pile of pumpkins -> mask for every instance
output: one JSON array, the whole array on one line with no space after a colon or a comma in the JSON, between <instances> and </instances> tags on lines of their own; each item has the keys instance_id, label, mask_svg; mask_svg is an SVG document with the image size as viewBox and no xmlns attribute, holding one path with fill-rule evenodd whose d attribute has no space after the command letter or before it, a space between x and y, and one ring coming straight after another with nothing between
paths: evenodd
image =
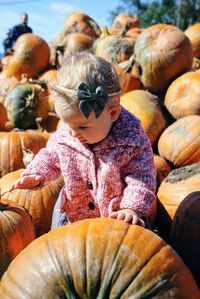
<instances>
[{"instance_id":1,"label":"pile of pumpkins","mask_svg":"<svg viewBox=\"0 0 200 299\"><path fill-rule=\"evenodd\" d=\"M184 32L172 25L156 24L147 28L140 28L138 17L121 14L116 17L111 28L106 27L102 28L88 15L76 12L66 18L63 29L48 45L44 39L31 33L25 34L19 37L12 53L4 57L1 62L0 83L0 186L1 193L0 206L0 278L0 298L87 298L200 298L200 224L199 220L200 202L200 136L200 70L200 37L199 24L192 25ZM117 220L104 218L85 220L50 231L53 208L59 193L64 184L61 176L40 189L7 191L33 157L46 143L51 133L55 131L60 121L55 111L51 88L47 85L56 80L57 69L64 59L75 51L88 50L112 63L119 75L122 92L121 105L139 118L152 146L157 179L157 198L153 205L149 220L153 231Z\"/></svg>"}]
</instances>

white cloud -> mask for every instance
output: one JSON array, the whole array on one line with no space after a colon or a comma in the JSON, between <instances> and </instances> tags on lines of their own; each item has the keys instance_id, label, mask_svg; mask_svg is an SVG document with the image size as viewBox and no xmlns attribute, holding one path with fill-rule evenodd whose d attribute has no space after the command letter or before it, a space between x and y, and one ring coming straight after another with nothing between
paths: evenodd
<instances>
[{"instance_id":1,"label":"white cloud","mask_svg":"<svg viewBox=\"0 0 200 299\"><path fill-rule=\"evenodd\" d=\"M59 2L53 2L55 3L51 3L49 7L52 10L58 13L65 14L69 14L76 11L77 11L81 10L76 6L69 4L67 4Z\"/></svg>"}]
</instances>

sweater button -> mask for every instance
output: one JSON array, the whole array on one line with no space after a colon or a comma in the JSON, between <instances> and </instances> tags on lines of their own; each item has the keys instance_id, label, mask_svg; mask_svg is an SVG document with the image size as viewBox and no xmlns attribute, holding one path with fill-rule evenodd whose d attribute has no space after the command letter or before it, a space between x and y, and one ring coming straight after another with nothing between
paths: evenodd
<instances>
[{"instance_id":1,"label":"sweater button","mask_svg":"<svg viewBox=\"0 0 200 299\"><path fill-rule=\"evenodd\" d=\"M88 180L87 183L87 185L88 189L93 190L93 186L92 182Z\"/></svg>"},{"instance_id":2,"label":"sweater button","mask_svg":"<svg viewBox=\"0 0 200 299\"><path fill-rule=\"evenodd\" d=\"M95 206L93 202L90 202L88 205L88 206L90 210L94 210L95 208Z\"/></svg>"}]
</instances>

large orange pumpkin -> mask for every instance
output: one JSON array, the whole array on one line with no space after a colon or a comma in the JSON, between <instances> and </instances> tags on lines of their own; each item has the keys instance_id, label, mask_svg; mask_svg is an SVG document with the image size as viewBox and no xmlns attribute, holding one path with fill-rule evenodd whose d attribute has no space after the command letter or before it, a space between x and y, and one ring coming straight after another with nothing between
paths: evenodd
<instances>
[{"instance_id":1,"label":"large orange pumpkin","mask_svg":"<svg viewBox=\"0 0 200 299\"><path fill-rule=\"evenodd\" d=\"M28 211L32 218L34 225L37 237L49 231L51 227L52 216L55 203L58 197L60 191L64 184L62 176L61 176L55 180L50 182L45 186L40 188L32 189L17 189L6 193L6 197L11 201L14 202L23 207ZM13 183L18 179L19 179L20 175L24 169L20 169L10 173L6 175L0 179L0 188L2 193L8 191Z\"/></svg>"},{"instance_id":2,"label":"large orange pumpkin","mask_svg":"<svg viewBox=\"0 0 200 299\"><path fill-rule=\"evenodd\" d=\"M185 31L185 35L190 39L192 46L193 53L193 57L195 57L199 58L200 56L200 23L196 23L188 27Z\"/></svg>"},{"instance_id":3,"label":"large orange pumpkin","mask_svg":"<svg viewBox=\"0 0 200 299\"><path fill-rule=\"evenodd\" d=\"M120 99L120 104L141 120L142 127L143 127L152 145L153 146L162 132L166 127L167 123L163 114L160 103L158 97L145 90L135 90L127 93L123 95Z\"/></svg>"},{"instance_id":4,"label":"large orange pumpkin","mask_svg":"<svg viewBox=\"0 0 200 299\"><path fill-rule=\"evenodd\" d=\"M151 92L157 94L163 94L173 80L192 68L192 61L193 59L191 42L187 36L175 26L160 24L147 27L138 37L135 44L134 51L136 63L137 63L143 85Z\"/></svg>"},{"instance_id":5,"label":"large orange pumpkin","mask_svg":"<svg viewBox=\"0 0 200 299\"><path fill-rule=\"evenodd\" d=\"M176 167L179 167L192 164L193 163L200 162L200 115L190 115L179 119L166 128L159 138L158 143L158 151L160 156L169 161Z\"/></svg>"},{"instance_id":6,"label":"large orange pumpkin","mask_svg":"<svg viewBox=\"0 0 200 299\"><path fill-rule=\"evenodd\" d=\"M17 256L4 275L0 284L0 298L26 299L47 298L83 298L87 299L96 298L119 298L123 299L134 298L165 298L198 299L200 294L196 283L189 270L171 247L151 231L135 225L131 225L119 220L104 218L88 219L55 229L35 240L22 252Z\"/></svg>"},{"instance_id":7,"label":"large orange pumpkin","mask_svg":"<svg viewBox=\"0 0 200 299\"><path fill-rule=\"evenodd\" d=\"M10 201L4 199L0 199L0 278L6 270L11 261L30 243L35 239L35 233L33 224L30 216L25 209Z\"/></svg>"},{"instance_id":8,"label":"large orange pumpkin","mask_svg":"<svg viewBox=\"0 0 200 299\"><path fill-rule=\"evenodd\" d=\"M172 82L167 91L165 96L164 103L170 113L173 117L177 119L188 115L199 115L200 113L200 100L199 102L200 94L200 88L199 90L200 82L200 73L196 72L187 72Z\"/></svg>"},{"instance_id":9,"label":"large orange pumpkin","mask_svg":"<svg viewBox=\"0 0 200 299\"><path fill-rule=\"evenodd\" d=\"M45 70L50 60L50 49L48 45L45 40L38 36L31 33L27 33L20 36L17 40L15 46L14 54L10 60L8 68L5 72L7 76L11 77L12 76L20 80L22 79L22 75L25 74L30 78L34 78L40 73Z\"/></svg>"},{"instance_id":10,"label":"large orange pumpkin","mask_svg":"<svg viewBox=\"0 0 200 299\"><path fill-rule=\"evenodd\" d=\"M42 82L44 80L47 84L47 99L49 103L49 111L54 112L55 112L54 101L54 99L52 95L52 90L50 86L48 86L48 84L53 82L56 81L57 74L57 70L53 69L51 69L47 71L42 74L39 78Z\"/></svg>"},{"instance_id":11,"label":"large orange pumpkin","mask_svg":"<svg viewBox=\"0 0 200 299\"><path fill-rule=\"evenodd\" d=\"M41 148L45 147L47 141L49 137L49 133L44 133L33 130L26 131L0 132L0 177L1 177L8 173L25 167L23 159L24 155L23 156L24 150L29 150L35 155Z\"/></svg>"}]
</instances>

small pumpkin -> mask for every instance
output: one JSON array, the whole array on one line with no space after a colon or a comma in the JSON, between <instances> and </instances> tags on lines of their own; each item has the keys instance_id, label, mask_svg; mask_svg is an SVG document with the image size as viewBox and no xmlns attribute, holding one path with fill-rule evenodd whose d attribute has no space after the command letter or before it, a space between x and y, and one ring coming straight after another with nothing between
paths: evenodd
<instances>
[{"instance_id":1,"label":"small pumpkin","mask_svg":"<svg viewBox=\"0 0 200 299\"><path fill-rule=\"evenodd\" d=\"M170 235L170 243L180 256L191 271L199 287L200 287L200 221L199 217L200 205L200 191L196 191L189 194L185 197L179 206L175 214L172 224Z\"/></svg>"},{"instance_id":2,"label":"small pumpkin","mask_svg":"<svg viewBox=\"0 0 200 299\"><path fill-rule=\"evenodd\" d=\"M124 28L124 26L128 25L129 30L130 29L139 27L139 20L137 16L132 16L128 14L124 13L119 13L115 18L113 22L112 28L118 30L120 30Z\"/></svg>"},{"instance_id":3,"label":"small pumpkin","mask_svg":"<svg viewBox=\"0 0 200 299\"><path fill-rule=\"evenodd\" d=\"M104 218L83 220L55 229L35 240L24 250L19 254L8 268L1 281L0 288L0 298L30 299L43 298L119 298L123 299L134 298L179 298L183 299L194 298L199 298L199 289L189 270L173 249L151 231L136 225L131 225L119 220Z\"/></svg>"},{"instance_id":4,"label":"small pumpkin","mask_svg":"<svg viewBox=\"0 0 200 299\"><path fill-rule=\"evenodd\" d=\"M7 110L8 114L8 120L14 124L14 126L20 129L24 129L24 130L37 128L36 118L40 117L44 119L48 118L49 104L47 98L47 93L46 88L44 89L39 85L35 84L26 83L20 84L13 89L7 96L5 102L5 106Z\"/></svg>"},{"instance_id":5,"label":"small pumpkin","mask_svg":"<svg viewBox=\"0 0 200 299\"><path fill-rule=\"evenodd\" d=\"M64 34L67 35L70 33L79 32L77 33L82 33L86 35L92 37L90 38L95 39L99 37L101 33L101 30L99 26L96 21L86 14L78 12L74 12L67 17L64 22Z\"/></svg>"},{"instance_id":6,"label":"small pumpkin","mask_svg":"<svg viewBox=\"0 0 200 299\"><path fill-rule=\"evenodd\" d=\"M36 234L37 237L49 231L51 227L52 216L55 203L58 197L60 191L64 184L63 178L61 176L45 185L44 187L33 189L16 189L11 192L7 192L10 188L13 183L18 179L19 179L20 175L24 169L19 169L19 170L9 173L0 179L0 188L2 193L6 192L7 199L23 207L28 211L32 218L33 223L35 228Z\"/></svg>"},{"instance_id":7,"label":"small pumpkin","mask_svg":"<svg viewBox=\"0 0 200 299\"><path fill-rule=\"evenodd\" d=\"M30 216L25 209L10 201L5 199L0 199L0 279L4 273L12 260L30 243L35 239L35 232L33 224Z\"/></svg>"},{"instance_id":8,"label":"small pumpkin","mask_svg":"<svg viewBox=\"0 0 200 299\"><path fill-rule=\"evenodd\" d=\"M5 72L8 77L12 77L13 76L21 81L23 73L27 75L27 77L32 78L37 77L39 73L40 73L46 69L49 63L50 59L50 49L46 41L42 38L34 34L30 33L27 33L22 35L17 39L14 50L14 53L9 62L8 68Z\"/></svg>"}]
</instances>

